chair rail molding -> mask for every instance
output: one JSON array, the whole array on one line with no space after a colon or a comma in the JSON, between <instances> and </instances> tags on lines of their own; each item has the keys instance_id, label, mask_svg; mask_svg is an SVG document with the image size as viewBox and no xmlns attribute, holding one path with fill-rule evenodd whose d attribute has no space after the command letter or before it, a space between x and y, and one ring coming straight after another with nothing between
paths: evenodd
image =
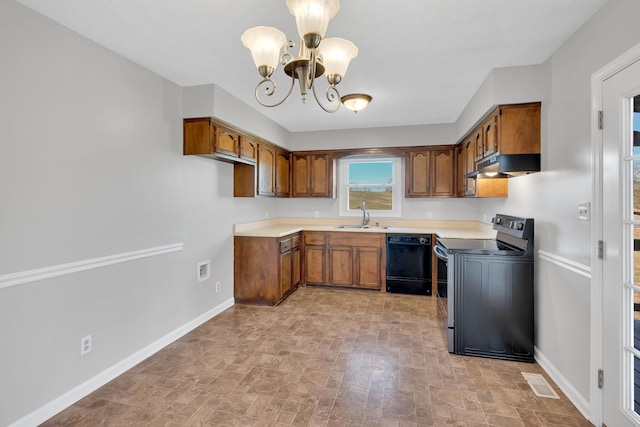
<instances>
[{"instance_id":1,"label":"chair rail molding","mask_svg":"<svg viewBox=\"0 0 640 427\"><path fill-rule=\"evenodd\" d=\"M549 262L580 275L589 279L591 279L591 267L577 262L561 256L542 250L538 250L538 255L540 259Z\"/></svg>"},{"instance_id":2,"label":"chair rail molding","mask_svg":"<svg viewBox=\"0 0 640 427\"><path fill-rule=\"evenodd\" d=\"M0 276L0 289L65 275L121 263L138 259L150 257L183 250L185 244L181 243L176 243L134 251L111 255L68 263L8 274Z\"/></svg>"}]
</instances>

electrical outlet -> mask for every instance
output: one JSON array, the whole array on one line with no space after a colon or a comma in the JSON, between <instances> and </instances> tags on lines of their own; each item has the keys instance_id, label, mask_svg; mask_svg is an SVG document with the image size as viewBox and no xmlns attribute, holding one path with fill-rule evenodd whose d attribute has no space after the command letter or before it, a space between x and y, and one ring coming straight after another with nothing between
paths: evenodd
<instances>
[{"instance_id":1,"label":"electrical outlet","mask_svg":"<svg viewBox=\"0 0 640 427\"><path fill-rule=\"evenodd\" d=\"M427 219L432 219L433 217L432 212L427 212Z\"/></svg>"},{"instance_id":2,"label":"electrical outlet","mask_svg":"<svg viewBox=\"0 0 640 427\"><path fill-rule=\"evenodd\" d=\"M267 211L265 211L264 216L265 219L268 219L269 217L269 212Z\"/></svg>"},{"instance_id":3,"label":"electrical outlet","mask_svg":"<svg viewBox=\"0 0 640 427\"><path fill-rule=\"evenodd\" d=\"M314 215L317 219L319 216L319 211L314 211Z\"/></svg>"},{"instance_id":4,"label":"electrical outlet","mask_svg":"<svg viewBox=\"0 0 640 427\"><path fill-rule=\"evenodd\" d=\"M81 339L80 355L82 356L90 352L92 348L92 337L93 336L89 335L82 338Z\"/></svg>"},{"instance_id":5,"label":"electrical outlet","mask_svg":"<svg viewBox=\"0 0 640 427\"><path fill-rule=\"evenodd\" d=\"M220 291L220 281L218 281L217 283L216 281L215 288L216 293L219 293Z\"/></svg>"}]
</instances>

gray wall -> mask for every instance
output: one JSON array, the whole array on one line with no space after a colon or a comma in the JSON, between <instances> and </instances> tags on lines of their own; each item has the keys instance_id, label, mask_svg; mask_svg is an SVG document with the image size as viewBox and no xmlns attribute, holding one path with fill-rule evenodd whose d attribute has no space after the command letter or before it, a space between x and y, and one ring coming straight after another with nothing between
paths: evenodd
<instances>
[{"instance_id":1,"label":"gray wall","mask_svg":"<svg viewBox=\"0 0 640 427\"><path fill-rule=\"evenodd\" d=\"M24 271L182 242L185 250L16 286L0 288L0 425L6 425L33 411L155 341L232 298L232 224L277 215L309 216L317 209L325 216L337 216L336 200L233 199L232 193L233 166L201 158L182 157L183 89L9 0L0 1L0 54L4 59L0 81L0 277ZM498 211L536 217L537 248L588 265L590 252L589 224L577 221L576 205L591 198L590 151L590 75L640 40L640 29L634 19L640 15L640 1L612 0L541 67L543 114L543 173L511 179L509 200L423 200L402 202L407 218L421 218L428 211L437 219L486 219ZM589 280L537 260L537 347L582 398L589 398ZM280 127L250 114L222 91L213 108L229 122L260 134L265 133L275 143L294 150L367 146L449 144L504 94L504 88L494 84L510 80L499 72L492 73L490 87L481 88L456 124L292 135L290 140ZM196 262L212 259L212 280L196 284ZM79 339L92 333L94 351L80 358ZM535 68L511 70L535 81ZM219 280L223 288L216 294L213 284Z\"/></svg>"},{"instance_id":2,"label":"gray wall","mask_svg":"<svg viewBox=\"0 0 640 427\"><path fill-rule=\"evenodd\" d=\"M0 5L0 95L0 278L13 273L183 242L181 251L0 289L0 425L5 426L36 409L233 297L232 224L262 218L264 211L277 213L277 201L266 199L245 200L232 198L233 166L226 163L182 155L182 88L173 84L10 0L1 0ZM208 259L212 261L212 279L196 284L196 263ZM93 334L93 351L80 358L80 337ZM227 110L224 118L241 126L247 124ZM221 293L215 293L214 282L221 281ZM272 135L282 131L274 124Z\"/></svg>"},{"instance_id":3,"label":"gray wall","mask_svg":"<svg viewBox=\"0 0 640 427\"><path fill-rule=\"evenodd\" d=\"M592 248L589 222L577 220L577 207L580 202L589 202L592 196L591 155L591 75L621 54L640 42L640 28L637 19L640 14L640 2L636 0L611 0L543 64L542 153L542 172L510 181L510 195L522 194L522 197L509 197L504 206L505 211L533 215L536 220L536 248L581 264L589 268ZM595 373L589 371L590 355L590 280L538 258L536 290L536 331L537 347L585 400L589 400L590 378L595 378Z\"/></svg>"}]
</instances>

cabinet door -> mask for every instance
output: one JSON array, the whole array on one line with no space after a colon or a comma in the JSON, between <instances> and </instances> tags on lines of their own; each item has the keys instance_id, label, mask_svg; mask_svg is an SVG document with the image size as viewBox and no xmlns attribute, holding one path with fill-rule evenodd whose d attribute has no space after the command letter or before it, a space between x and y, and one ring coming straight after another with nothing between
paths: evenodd
<instances>
[{"instance_id":1,"label":"cabinet door","mask_svg":"<svg viewBox=\"0 0 640 427\"><path fill-rule=\"evenodd\" d=\"M301 277L301 256L300 249L301 248L297 247L292 249L292 287L296 287L300 285Z\"/></svg>"},{"instance_id":2,"label":"cabinet door","mask_svg":"<svg viewBox=\"0 0 640 427\"><path fill-rule=\"evenodd\" d=\"M410 152L407 161L405 168L406 178L405 176L406 185L405 192L407 197L427 197L430 195L429 172L429 163L430 155L429 151L418 151L416 152Z\"/></svg>"},{"instance_id":3,"label":"cabinet door","mask_svg":"<svg viewBox=\"0 0 640 427\"><path fill-rule=\"evenodd\" d=\"M483 124L482 126L484 146L483 157L487 157L493 155L499 151L498 142L498 128L499 110L495 110Z\"/></svg>"},{"instance_id":4,"label":"cabinet door","mask_svg":"<svg viewBox=\"0 0 640 427\"><path fill-rule=\"evenodd\" d=\"M247 160L251 160L256 161L258 152L257 151L258 145L257 141L253 138L245 135L240 135L240 149L239 153L240 157Z\"/></svg>"},{"instance_id":5,"label":"cabinet door","mask_svg":"<svg viewBox=\"0 0 640 427\"><path fill-rule=\"evenodd\" d=\"M466 145L466 157L465 174L477 171L476 170L475 161L476 143L475 139L472 137L467 140ZM465 196L474 196L476 193L476 179L472 178L466 178L465 191Z\"/></svg>"},{"instance_id":6,"label":"cabinet door","mask_svg":"<svg viewBox=\"0 0 640 427\"><path fill-rule=\"evenodd\" d=\"M204 155L214 153L215 137L215 127L209 118L196 118L192 119L183 119L183 155Z\"/></svg>"},{"instance_id":7,"label":"cabinet door","mask_svg":"<svg viewBox=\"0 0 640 427\"><path fill-rule=\"evenodd\" d=\"M483 160L484 154L484 145L483 132L481 127L479 127L472 133L473 137L473 143L475 146L475 161Z\"/></svg>"},{"instance_id":8,"label":"cabinet door","mask_svg":"<svg viewBox=\"0 0 640 427\"><path fill-rule=\"evenodd\" d=\"M540 153L540 103L501 106L499 115L500 125L499 134L500 154L527 154Z\"/></svg>"},{"instance_id":9,"label":"cabinet door","mask_svg":"<svg viewBox=\"0 0 640 427\"><path fill-rule=\"evenodd\" d=\"M287 251L287 252L280 254L279 274L280 276L280 299L284 296L291 290L292 286L292 251Z\"/></svg>"},{"instance_id":10,"label":"cabinet door","mask_svg":"<svg viewBox=\"0 0 640 427\"><path fill-rule=\"evenodd\" d=\"M289 164L290 154L287 152L278 150L276 154L275 175L275 192L277 196L284 197L289 197L290 193L290 169Z\"/></svg>"},{"instance_id":11,"label":"cabinet door","mask_svg":"<svg viewBox=\"0 0 640 427\"><path fill-rule=\"evenodd\" d=\"M309 284L326 284L325 265L325 246L308 245L304 247L304 260L305 282Z\"/></svg>"},{"instance_id":12,"label":"cabinet door","mask_svg":"<svg viewBox=\"0 0 640 427\"><path fill-rule=\"evenodd\" d=\"M350 247L342 246L332 247L329 248L329 283L333 285L344 286L352 286L354 282L353 277L353 268L354 264L353 255L353 249Z\"/></svg>"},{"instance_id":13,"label":"cabinet door","mask_svg":"<svg viewBox=\"0 0 640 427\"><path fill-rule=\"evenodd\" d=\"M293 184L292 193L293 197L306 197L310 196L310 181L311 171L309 161L309 157L305 155L292 155L292 180Z\"/></svg>"},{"instance_id":14,"label":"cabinet door","mask_svg":"<svg viewBox=\"0 0 640 427\"><path fill-rule=\"evenodd\" d=\"M466 145L463 141L462 143L455 147L456 157L456 172L455 176L456 188L456 196L461 197L465 194L466 188L466 179L464 178L466 162Z\"/></svg>"},{"instance_id":15,"label":"cabinet door","mask_svg":"<svg viewBox=\"0 0 640 427\"><path fill-rule=\"evenodd\" d=\"M225 154L238 157L239 147L239 134L231 129L221 126L216 126L215 147L216 152Z\"/></svg>"},{"instance_id":16,"label":"cabinet door","mask_svg":"<svg viewBox=\"0 0 640 427\"><path fill-rule=\"evenodd\" d=\"M381 285L381 249L374 247L360 247L356 249L355 267L356 275L355 285L360 287L380 289Z\"/></svg>"},{"instance_id":17,"label":"cabinet door","mask_svg":"<svg viewBox=\"0 0 640 427\"><path fill-rule=\"evenodd\" d=\"M311 195L318 197L333 197L333 171L332 160L328 154L316 155L315 154L311 156L311 164L310 179Z\"/></svg>"},{"instance_id":18,"label":"cabinet door","mask_svg":"<svg viewBox=\"0 0 640 427\"><path fill-rule=\"evenodd\" d=\"M431 152L431 176L430 195L438 197L454 196L454 174L453 149L447 149L445 150L435 150Z\"/></svg>"},{"instance_id":19,"label":"cabinet door","mask_svg":"<svg viewBox=\"0 0 640 427\"><path fill-rule=\"evenodd\" d=\"M273 146L261 143L258 145L258 186L257 191L258 195L275 195L275 184L274 180L275 172L275 150Z\"/></svg>"}]
</instances>

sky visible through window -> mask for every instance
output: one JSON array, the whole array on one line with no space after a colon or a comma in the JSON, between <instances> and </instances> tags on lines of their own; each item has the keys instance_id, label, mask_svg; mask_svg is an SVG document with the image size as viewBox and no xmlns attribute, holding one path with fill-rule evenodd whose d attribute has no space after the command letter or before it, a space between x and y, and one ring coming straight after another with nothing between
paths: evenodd
<instances>
[{"instance_id":1,"label":"sky visible through window","mask_svg":"<svg viewBox=\"0 0 640 427\"><path fill-rule=\"evenodd\" d=\"M392 173L393 167L392 162L383 162L365 162L349 163L349 184L354 185L384 185L392 182Z\"/></svg>"}]
</instances>

